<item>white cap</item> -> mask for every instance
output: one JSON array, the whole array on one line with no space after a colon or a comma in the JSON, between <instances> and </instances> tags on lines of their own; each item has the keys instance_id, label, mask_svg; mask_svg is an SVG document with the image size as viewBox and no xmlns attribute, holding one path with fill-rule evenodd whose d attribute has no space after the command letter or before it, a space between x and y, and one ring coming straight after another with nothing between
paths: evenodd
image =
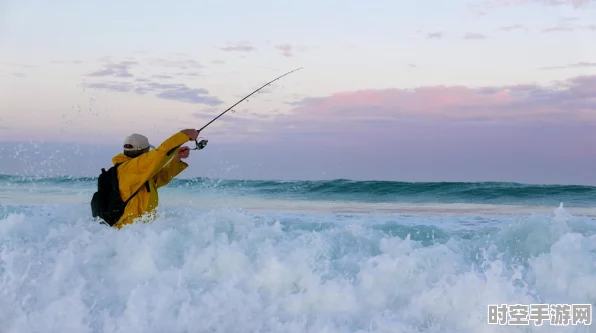
<instances>
[{"instance_id":1,"label":"white cap","mask_svg":"<svg viewBox=\"0 0 596 333\"><path fill-rule=\"evenodd\" d=\"M133 151L142 150L151 147L151 148L155 148L154 146L150 145L150 144L147 137L143 136L144 135L134 133L130 135L125 139L124 144L124 150L127 151ZM129 146L127 148L127 145L131 145Z\"/></svg>"}]
</instances>

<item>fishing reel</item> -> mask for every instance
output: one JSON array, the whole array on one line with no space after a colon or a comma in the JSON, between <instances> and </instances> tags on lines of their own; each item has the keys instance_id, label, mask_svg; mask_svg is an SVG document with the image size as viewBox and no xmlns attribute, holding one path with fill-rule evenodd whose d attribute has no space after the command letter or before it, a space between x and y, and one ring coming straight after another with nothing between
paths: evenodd
<instances>
[{"instance_id":1,"label":"fishing reel","mask_svg":"<svg viewBox=\"0 0 596 333\"><path fill-rule=\"evenodd\" d=\"M199 139L195 139L196 147L191 150L202 150L207 145L208 141L209 140L205 139L197 138ZM197 140L202 139L199 141Z\"/></svg>"}]
</instances>

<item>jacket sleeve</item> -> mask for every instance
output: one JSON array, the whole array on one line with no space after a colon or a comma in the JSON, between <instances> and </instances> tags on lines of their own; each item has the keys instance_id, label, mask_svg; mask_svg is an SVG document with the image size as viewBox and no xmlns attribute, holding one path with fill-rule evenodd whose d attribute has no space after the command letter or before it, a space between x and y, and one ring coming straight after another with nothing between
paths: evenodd
<instances>
[{"instance_id":1,"label":"jacket sleeve","mask_svg":"<svg viewBox=\"0 0 596 333\"><path fill-rule=\"evenodd\" d=\"M188 164L182 161L178 160L174 158L159 171L154 178L157 188L167 185L170 181L188 167Z\"/></svg>"},{"instance_id":2,"label":"jacket sleeve","mask_svg":"<svg viewBox=\"0 0 596 333\"><path fill-rule=\"evenodd\" d=\"M119 175L125 175L125 177L119 177L120 187L123 200L126 200L148 180L155 176L172 157L179 147L190 140L188 136L182 132L178 132L167 139L157 148L139 156L122 165L119 169Z\"/></svg>"}]
</instances>

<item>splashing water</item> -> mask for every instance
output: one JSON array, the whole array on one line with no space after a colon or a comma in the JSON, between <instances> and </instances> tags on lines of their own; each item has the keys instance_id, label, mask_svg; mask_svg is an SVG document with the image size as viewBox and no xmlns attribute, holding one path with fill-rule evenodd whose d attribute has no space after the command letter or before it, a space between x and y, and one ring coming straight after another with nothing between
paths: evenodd
<instances>
[{"instance_id":1,"label":"splashing water","mask_svg":"<svg viewBox=\"0 0 596 333\"><path fill-rule=\"evenodd\" d=\"M594 326L576 325L510 326L488 325L487 304L557 304L596 303L596 227L592 217L571 214L561 205L550 208L550 213L470 214L436 214L423 211L418 214L334 213L325 205L306 205L292 199L285 202L286 206L299 205L294 211L273 208L268 198L251 195L230 199L230 192L224 191L226 201L216 198L217 186L202 199L202 205L186 201L184 207L171 204L197 188L186 184L160 192L162 203L157 220L146 224L140 223L116 230L95 223L89 217L88 196L95 189L87 183L40 186L41 194L24 191L29 182L19 184L11 183L12 198L7 197L7 183L0 191L0 326L3 332L388 332L589 332ZM356 210L366 203L350 201L351 209Z\"/></svg>"}]
</instances>

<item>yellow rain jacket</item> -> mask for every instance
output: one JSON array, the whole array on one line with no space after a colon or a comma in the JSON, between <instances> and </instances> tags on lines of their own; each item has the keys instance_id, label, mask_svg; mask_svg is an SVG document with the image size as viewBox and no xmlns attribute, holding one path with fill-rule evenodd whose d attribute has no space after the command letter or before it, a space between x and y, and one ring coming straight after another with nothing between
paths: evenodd
<instances>
[{"instance_id":1,"label":"yellow rain jacket","mask_svg":"<svg viewBox=\"0 0 596 333\"><path fill-rule=\"evenodd\" d=\"M179 132L167 139L156 149L143 154L135 158L131 158L121 153L113 157L112 161L114 165L122 163L118 168L118 174L119 188L122 200L125 201L140 188L139 192L128 203L120 220L113 225L120 230L124 225L133 223L135 219L142 216L147 218L147 220L152 220L155 216L155 210L158 205L158 194L157 189L168 184L172 179L189 166L186 163L173 158L179 147L191 139L183 132Z\"/></svg>"}]
</instances>

